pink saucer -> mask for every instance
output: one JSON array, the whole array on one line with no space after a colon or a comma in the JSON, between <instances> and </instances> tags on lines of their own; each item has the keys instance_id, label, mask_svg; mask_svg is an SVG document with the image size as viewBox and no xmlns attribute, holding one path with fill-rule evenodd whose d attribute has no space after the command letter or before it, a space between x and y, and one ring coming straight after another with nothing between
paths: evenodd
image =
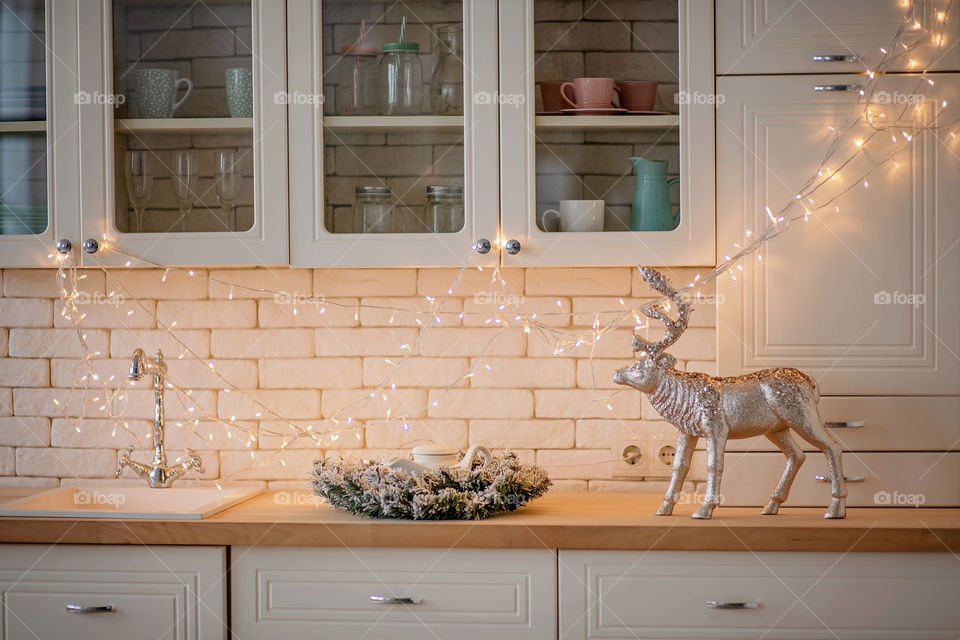
<instances>
[{"instance_id":1,"label":"pink saucer","mask_svg":"<svg viewBox=\"0 0 960 640\"><path fill-rule=\"evenodd\" d=\"M622 108L614 108L601 108L597 109L585 108L576 108L564 109L563 113L567 114L568 113L576 115L615 115L627 113L627 110Z\"/></svg>"}]
</instances>

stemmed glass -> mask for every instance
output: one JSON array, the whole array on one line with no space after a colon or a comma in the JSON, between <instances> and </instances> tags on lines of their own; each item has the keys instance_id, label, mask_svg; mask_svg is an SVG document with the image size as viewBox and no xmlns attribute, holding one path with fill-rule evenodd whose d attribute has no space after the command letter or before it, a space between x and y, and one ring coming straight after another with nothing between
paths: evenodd
<instances>
[{"instance_id":1,"label":"stemmed glass","mask_svg":"<svg viewBox=\"0 0 960 640\"><path fill-rule=\"evenodd\" d=\"M181 230L186 230L186 215L193 208L196 198L196 191L199 173L199 166L196 154L190 150L180 150L175 153L171 170L171 186L174 196L178 203L180 214L180 224Z\"/></svg>"},{"instance_id":2,"label":"stemmed glass","mask_svg":"<svg viewBox=\"0 0 960 640\"><path fill-rule=\"evenodd\" d=\"M217 152L215 159L215 183L218 200L222 208L228 213L232 226L232 230L237 231L237 222L235 208L235 202L238 195L240 184L240 177L236 150L224 150Z\"/></svg>"},{"instance_id":3,"label":"stemmed glass","mask_svg":"<svg viewBox=\"0 0 960 640\"><path fill-rule=\"evenodd\" d=\"M151 152L143 150L135 150L126 152L124 168L126 188L129 201L134 210L136 219L136 232L142 232L142 218L147 203L151 196L154 176L153 169L153 161Z\"/></svg>"}]
</instances>

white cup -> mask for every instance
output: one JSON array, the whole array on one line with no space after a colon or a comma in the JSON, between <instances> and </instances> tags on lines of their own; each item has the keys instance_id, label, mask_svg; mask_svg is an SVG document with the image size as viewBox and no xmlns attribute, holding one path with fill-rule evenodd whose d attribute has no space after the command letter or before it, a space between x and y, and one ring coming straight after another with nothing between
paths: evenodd
<instances>
[{"instance_id":1,"label":"white cup","mask_svg":"<svg viewBox=\"0 0 960 640\"><path fill-rule=\"evenodd\" d=\"M559 210L550 209L543 212L543 224L545 229L551 224L548 220L555 217L561 231L582 232L598 232L603 230L605 204L605 200L561 200L559 204Z\"/></svg>"},{"instance_id":2,"label":"white cup","mask_svg":"<svg viewBox=\"0 0 960 640\"><path fill-rule=\"evenodd\" d=\"M431 444L413 447L412 454L414 462L428 467L447 466L461 466L469 469L475 457L478 453L484 458L484 465L488 464L492 458L491 453L487 447L480 445L476 445L467 450L462 461L458 461L459 449L442 445Z\"/></svg>"}]
</instances>

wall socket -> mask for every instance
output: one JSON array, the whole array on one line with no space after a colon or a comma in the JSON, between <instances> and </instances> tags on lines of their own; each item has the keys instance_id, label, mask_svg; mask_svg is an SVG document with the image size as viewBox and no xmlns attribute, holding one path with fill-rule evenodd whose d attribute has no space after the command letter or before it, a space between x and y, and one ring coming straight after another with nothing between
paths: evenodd
<instances>
[{"instance_id":1,"label":"wall socket","mask_svg":"<svg viewBox=\"0 0 960 640\"><path fill-rule=\"evenodd\" d=\"M615 460L612 476L622 478L637 478L651 475L651 459L652 455L649 441L638 439L617 441L611 449Z\"/></svg>"},{"instance_id":2,"label":"wall socket","mask_svg":"<svg viewBox=\"0 0 960 640\"><path fill-rule=\"evenodd\" d=\"M651 475L657 477L665 477L671 475L674 461L676 454L676 441L672 439L658 438L651 439Z\"/></svg>"}]
</instances>

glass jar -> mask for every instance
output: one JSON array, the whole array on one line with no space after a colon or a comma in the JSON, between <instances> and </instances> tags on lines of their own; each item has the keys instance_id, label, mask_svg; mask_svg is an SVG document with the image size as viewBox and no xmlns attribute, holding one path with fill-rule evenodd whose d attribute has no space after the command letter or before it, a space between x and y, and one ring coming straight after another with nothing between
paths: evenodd
<instances>
[{"instance_id":1,"label":"glass jar","mask_svg":"<svg viewBox=\"0 0 960 640\"><path fill-rule=\"evenodd\" d=\"M396 227L397 223L391 189L385 186L356 186L355 193L353 233L393 233L398 231Z\"/></svg>"},{"instance_id":2,"label":"glass jar","mask_svg":"<svg viewBox=\"0 0 960 640\"><path fill-rule=\"evenodd\" d=\"M374 47L367 47L359 45L349 45L341 48L341 59L338 66L338 77L336 91L336 110L339 115L377 115L379 111L379 97L377 79L377 58L378 50Z\"/></svg>"},{"instance_id":3,"label":"glass jar","mask_svg":"<svg viewBox=\"0 0 960 640\"><path fill-rule=\"evenodd\" d=\"M461 115L463 111L463 86L464 82L463 73L462 25L452 25L437 28L436 64L431 79L431 103L432 113L438 115Z\"/></svg>"},{"instance_id":4,"label":"glass jar","mask_svg":"<svg viewBox=\"0 0 960 640\"><path fill-rule=\"evenodd\" d=\"M398 115L417 115L421 112L422 98L422 65L419 53L419 44L414 42L395 42L383 44L383 51L379 64L381 107L382 114L387 116Z\"/></svg>"},{"instance_id":5,"label":"glass jar","mask_svg":"<svg viewBox=\"0 0 960 640\"><path fill-rule=\"evenodd\" d=\"M463 187L432 185L427 187L424 214L424 221L429 231L436 233L451 233L460 231L464 224L464 210Z\"/></svg>"}]
</instances>

